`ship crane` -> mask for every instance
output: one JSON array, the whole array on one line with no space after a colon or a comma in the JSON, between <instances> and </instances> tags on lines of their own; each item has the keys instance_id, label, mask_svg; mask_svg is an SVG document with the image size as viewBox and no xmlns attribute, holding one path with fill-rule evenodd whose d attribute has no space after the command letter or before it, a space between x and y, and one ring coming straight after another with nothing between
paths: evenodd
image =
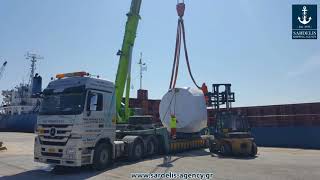
<instances>
[{"instance_id":1,"label":"ship crane","mask_svg":"<svg viewBox=\"0 0 320 180\"><path fill-rule=\"evenodd\" d=\"M0 80L1 80L5 69L7 64L7 61L5 61L1 67L0 70Z\"/></svg>"}]
</instances>

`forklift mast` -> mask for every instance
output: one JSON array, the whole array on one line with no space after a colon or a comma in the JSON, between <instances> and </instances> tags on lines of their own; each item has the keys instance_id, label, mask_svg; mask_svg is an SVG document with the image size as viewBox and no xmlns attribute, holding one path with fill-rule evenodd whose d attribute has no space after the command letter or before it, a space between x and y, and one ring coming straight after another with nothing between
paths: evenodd
<instances>
[{"instance_id":1,"label":"forklift mast","mask_svg":"<svg viewBox=\"0 0 320 180\"><path fill-rule=\"evenodd\" d=\"M216 111L219 112L221 107L221 106L225 106L225 111L229 111L232 107L232 103L235 102L235 96L234 92L231 91L231 84L213 84L212 87L213 91L208 93L209 101L208 100L209 106L213 106ZM222 87L224 87L224 91L223 89Z\"/></svg>"}]
</instances>

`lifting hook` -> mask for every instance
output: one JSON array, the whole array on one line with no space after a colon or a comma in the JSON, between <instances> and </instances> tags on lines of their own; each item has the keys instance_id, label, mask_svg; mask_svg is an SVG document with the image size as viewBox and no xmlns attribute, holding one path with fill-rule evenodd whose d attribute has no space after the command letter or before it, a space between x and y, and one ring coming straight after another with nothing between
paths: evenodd
<instances>
[{"instance_id":1,"label":"lifting hook","mask_svg":"<svg viewBox=\"0 0 320 180\"><path fill-rule=\"evenodd\" d=\"M179 17L182 18L184 15L185 9L185 5L184 0L180 1L182 0L177 0L177 7L176 5L177 12Z\"/></svg>"}]
</instances>

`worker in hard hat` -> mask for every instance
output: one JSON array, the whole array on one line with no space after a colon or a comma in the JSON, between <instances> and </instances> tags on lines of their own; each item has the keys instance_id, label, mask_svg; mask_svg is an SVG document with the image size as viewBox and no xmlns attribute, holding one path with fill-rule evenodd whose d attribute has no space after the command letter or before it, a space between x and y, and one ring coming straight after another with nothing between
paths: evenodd
<instances>
[{"instance_id":1,"label":"worker in hard hat","mask_svg":"<svg viewBox=\"0 0 320 180\"><path fill-rule=\"evenodd\" d=\"M207 105L209 100L208 93L208 89L206 84L204 83L203 82L201 89L203 92L204 96L205 96L206 103Z\"/></svg>"},{"instance_id":2,"label":"worker in hard hat","mask_svg":"<svg viewBox=\"0 0 320 180\"><path fill-rule=\"evenodd\" d=\"M176 139L176 132L177 120L175 116L175 115L172 114L170 119L170 123L171 137L172 139Z\"/></svg>"}]
</instances>

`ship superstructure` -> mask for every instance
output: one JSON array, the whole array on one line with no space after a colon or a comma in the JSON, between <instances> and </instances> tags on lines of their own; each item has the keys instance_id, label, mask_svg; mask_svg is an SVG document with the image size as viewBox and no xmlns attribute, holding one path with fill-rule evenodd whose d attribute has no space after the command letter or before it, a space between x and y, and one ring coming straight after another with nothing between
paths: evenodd
<instances>
[{"instance_id":1,"label":"ship superstructure","mask_svg":"<svg viewBox=\"0 0 320 180\"><path fill-rule=\"evenodd\" d=\"M14 88L10 90L3 90L1 93L3 100L0 107L0 131L20 131L20 129L24 129L23 131L32 131L36 121L36 114L38 113L41 101L40 95L42 90L42 77L35 73L36 69L36 62L43 58L35 54L30 54L28 53L25 58L31 61L30 74L28 83L21 83Z\"/></svg>"}]
</instances>

